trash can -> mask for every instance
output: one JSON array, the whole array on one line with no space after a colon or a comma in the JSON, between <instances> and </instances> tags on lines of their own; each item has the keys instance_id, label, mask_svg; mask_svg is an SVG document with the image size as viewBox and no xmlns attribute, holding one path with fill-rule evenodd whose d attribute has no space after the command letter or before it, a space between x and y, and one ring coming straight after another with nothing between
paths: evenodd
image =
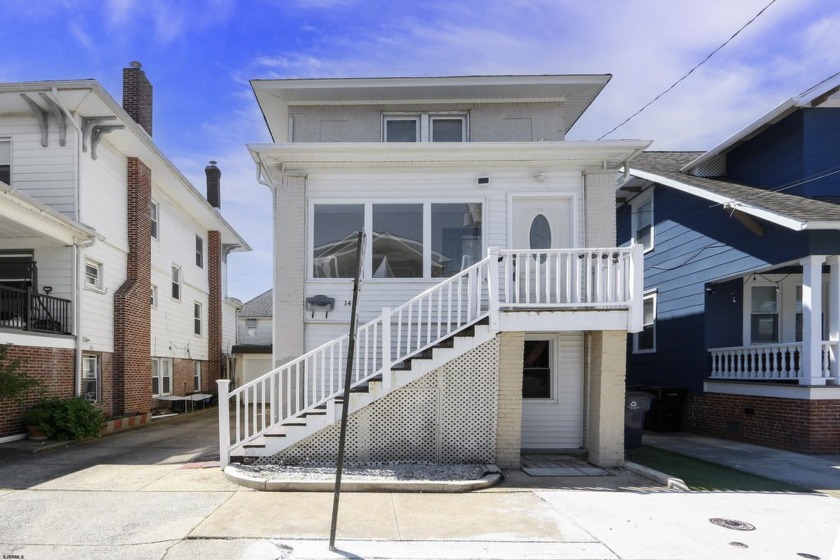
<instances>
[{"instance_id":1,"label":"trash can","mask_svg":"<svg viewBox=\"0 0 840 560\"><path fill-rule=\"evenodd\" d=\"M652 393L654 398L644 424L644 429L656 432L681 432L682 424L683 407L687 392L685 388L671 387L645 387L644 391Z\"/></svg>"},{"instance_id":2,"label":"trash can","mask_svg":"<svg viewBox=\"0 0 840 560\"><path fill-rule=\"evenodd\" d=\"M624 445L625 449L637 449L641 447L642 435L646 414L650 408L654 395L646 392L636 391L627 391L625 398L625 418Z\"/></svg>"}]
</instances>

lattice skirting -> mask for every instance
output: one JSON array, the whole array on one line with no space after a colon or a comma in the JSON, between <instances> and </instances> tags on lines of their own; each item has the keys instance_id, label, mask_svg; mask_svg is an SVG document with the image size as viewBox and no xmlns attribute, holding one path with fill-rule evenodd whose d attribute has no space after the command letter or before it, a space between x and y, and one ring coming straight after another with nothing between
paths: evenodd
<instances>
[{"instance_id":1,"label":"lattice skirting","mask_svg":"<svg viewBox=\"0 0 840 560\"><path fill-rule=\"evenodd\" d=\"M349 416L346 453L346 461L378 461L417 460L447 463L491 463L495 461L499 343L497 337ZM301 461L336 461L340 427L337 423L271 457L257 459L257 463L295 463Z\"/></svg>"}]
</instances>

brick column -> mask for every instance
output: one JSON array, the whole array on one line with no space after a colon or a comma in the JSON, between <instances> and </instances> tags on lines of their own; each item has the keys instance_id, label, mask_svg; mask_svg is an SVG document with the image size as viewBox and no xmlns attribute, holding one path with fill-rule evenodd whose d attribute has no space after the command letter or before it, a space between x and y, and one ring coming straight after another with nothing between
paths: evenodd
<instances>
[{"instance_id":1,"label":"brick column","mask_svg":"<svg viewBox=\"0 0 840 560\"><path fill-rule=\"evenodd\" d=\"M496 448L496 465L502 468L520 468L521 440L522 404L522 383L524 348L524 332L504 332L499 334L499 349Z\"/></svg>"},{"instance_id":2,"label":"brick column","mask_svg":"<svg viewBox=\"0 0 840 560\"><path fill-rule=\"evenodd\" d=\"M626 341L627 333L623 331L593 331L590 336L588 382L588 415L587 438L588 462L601 467L612 467L624 465L624 412Z\"/></svg>"},{"instance_id":3,"label":"brick column","mask_svg":"<svg viewBox=\"0 0 840 560\"><path fill-rule=\"evenodd\" d=\"M222 247L220 231L208 231L208 282L209 286L208 311L208 369L207 377L210 389L216 389L216 381L221 378L223 353L222 342Z\"/></svg>"},{"instance_id":4,"label":"brick column","mask_svg":"<svg viewBox=\"0 0 840 560\"><path fill-rule=\"evenodd\" d=\"M118 415L127 412L149 412L151 405L151 313L150 309L151 277L151 225L149 212L151 197L151 171L139 158L129 158L127 165L128 212L127 217L129 251L127 259L126 282L114 293L114 355L112 389L112 415Z\"/></svg>"}]
</instances>

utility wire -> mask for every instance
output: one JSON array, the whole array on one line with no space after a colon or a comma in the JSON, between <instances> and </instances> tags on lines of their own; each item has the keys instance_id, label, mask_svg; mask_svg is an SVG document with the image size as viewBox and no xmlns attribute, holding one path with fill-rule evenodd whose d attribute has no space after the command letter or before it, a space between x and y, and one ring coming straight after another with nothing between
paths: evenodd
<instances>
[{"instance_id":1,"label":"utility wire","mask_svg":"<svg viewBox=\"0 0 840 560\"><path fill-rule=\"evenodd\" d=\"M713 51L704 59L685 74L670 86L621 123L597 139L601 140L621 127L641 113L648 107L654 103L691 75L697 69L704 64L719 51L729 43L747 27L766 11L777 0L771 0L769 3L739 29L727 40Z\"/></svg>"}]
</instances>

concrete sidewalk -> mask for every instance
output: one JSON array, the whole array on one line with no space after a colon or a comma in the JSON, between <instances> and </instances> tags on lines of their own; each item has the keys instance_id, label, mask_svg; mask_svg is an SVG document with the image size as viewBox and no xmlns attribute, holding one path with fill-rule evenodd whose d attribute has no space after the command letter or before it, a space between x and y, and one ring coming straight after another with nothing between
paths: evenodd
<instances>
[{"instance_id":1,"label":"concrete sidewalk","mask_svg":"<svg viewBox=\"0 0 840 560\"><path fill-rule=\"evenodd\" d=\"M337 553L330 553L327 544L332 502L332 493L257 492L227 482L217 464L215 410L80 445L34 454L20 446L0 445L0 556L30 560L62 558L97 559L333 558L560 559L704 559L831 558L840 521L840 500L813 493L687 493L671 491L621 468L607 472L605 476L531 477L520 471L509 471L501 485L469 494L358 493L341 495ZM710 522L716 518L755 527L753 531L739 531Z\"/></svg>"},{"instance_id":2,"label":"concrete sidewalk","mask_svg":"<svg viewBox=\"0 0 840 560\"><path fill-rule=\"evenodd\" d=\"M795 485L805 489L840 497L840 455L806 455L754 445L684 433L656 433L648 432L643 435L643 444L663 449L743 471L771 479Z\"/></svg>"}]
</instances>

